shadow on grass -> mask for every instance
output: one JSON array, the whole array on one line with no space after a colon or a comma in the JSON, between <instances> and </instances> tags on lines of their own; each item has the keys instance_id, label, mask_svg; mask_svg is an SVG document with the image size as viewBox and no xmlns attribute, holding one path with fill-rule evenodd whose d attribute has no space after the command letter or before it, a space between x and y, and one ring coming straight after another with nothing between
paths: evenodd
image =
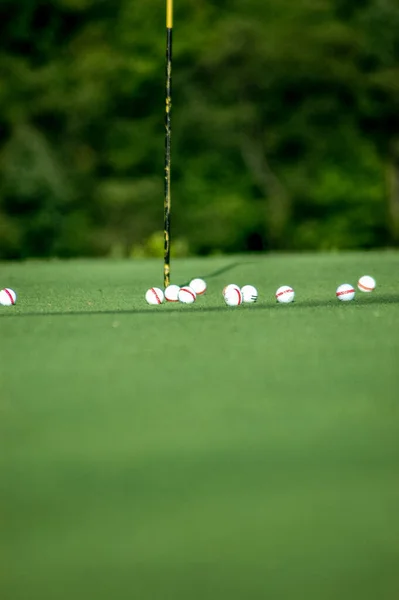
<instances>
[{"instance_id":1,"label":"shadow on grass","mask_svg":"<svg viewBox=\"0 0 399 600\"><path fill-rule=\"evenodd\" d=\"M226 265L210 273L199 275L196 277L207 280L207 279L211 279L218 276L223 274L233 269L238 266L240 266L244 264L249 264L249 261L237 261ZM189 284L189 281L185 281L185 282L178 285L181 287L185 286Z\"/></svg>"},{"instance_id":2,"label":"shadow on grass","mask_svg":"<svg viewBox=\"0 0 399 600\"><path fill-rule=\"evenodd\" d=\"M110 315L116 316L121 315L160 315L192 313L200 313L231 312L235 308L226 306L185 306L168 304L166 310L161 307L146 308L140 309L109 310L97 311L93 310L71 311L36 312L14 313L10 312L0 316L0 318L47 317L93 316ZM338 302L335 298L327 300L321 300L297 301L287 305L272 302L268 303L262 303L251 305L244 305L235 309L240 311L245 310L257 311L262 310L285 310L327 308L342 309L347 303ZM358 301L348 303L353 307L360 308L399 304L399 295L381 295L364 298Z\"/></svg>"}]
</instances>

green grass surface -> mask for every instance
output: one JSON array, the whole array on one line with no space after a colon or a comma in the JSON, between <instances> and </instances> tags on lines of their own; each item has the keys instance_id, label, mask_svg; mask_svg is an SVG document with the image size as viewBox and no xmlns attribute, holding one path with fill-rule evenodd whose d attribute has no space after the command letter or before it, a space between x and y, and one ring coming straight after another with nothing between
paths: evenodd
<instances>
[{"instance_id":1,"label":"green grass surface","mask_svg":"<svg viewBox=\"0 0 399 600\"><path fill-rule=\"evenodd\" d=\"M174 282L182 283L194 276L205 276L210 290L193 306L148 307L143 299L146 288L161 284L162 264L158 261L122 262L55 262L0 265L0 284L17 290L18 305L0 308L1 447L2 543L0 596L6 600L261 600L265 599L348 600L397 600L399 592L399 253L381 253L217 258L174 261ZM223 305L221 288L230 283L254 283L261 293L258 305L228 308ZM355 283L363 273L376 276L378 288L373 294L358 294L352 303L339 303L334 294L339 283ZM296 289L296 303L276 306L274 291L285 283Z\"/></svg>"}]
</instances>

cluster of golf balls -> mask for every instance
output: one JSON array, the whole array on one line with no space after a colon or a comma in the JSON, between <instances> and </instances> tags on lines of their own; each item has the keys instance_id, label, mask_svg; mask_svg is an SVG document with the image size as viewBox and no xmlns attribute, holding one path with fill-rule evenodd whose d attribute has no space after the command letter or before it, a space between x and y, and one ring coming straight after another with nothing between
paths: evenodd
<instances>
[{"instance_id":1,"label":"cluster of golf balls","mask_svg":"<svg viewBox=\"0 0 399 600\"><path fill-rule=\"evenodd\" d=\"M337 288L336 292L336 296L339 300L344 301L350 301L354 299L355 295L355 288L350 284L342 284ZM367 293L373 292L376 286L376 282L374 278L367 275L363 275L358 281L357 286L360 291Z\"/></svg>"},{"instance_id":2,"label":"cluster of golf balls","mask_svg":"<svg viewBox=\"0 0 399 600\"><path fill-rule=\"evenodd\" d=\"M251 285L247 285L240 289L236 284L230 284L223 289L223 296L226 304L230 306L237 306L243 303L255 303L258 297L258 293L255 287ZM295 292L291 286L284 285L279 287L275 293L275 297L277 302L285 304L293 302L295 297ZM355 290L353 286L349 284L341 284L336 291L336 297L342 301L349 301L354 299L355 295ZM376 286L376 282L374 278L368 275L363 275L359 280L357 285L359 290L363 292L372 292Z\"/></svg>"},{"instance_id":3,"label":"cluster of golf balls","mask_svg":"<svg viewBox=\"0 0 399 600\"><path fill-rule=\"evenodd\" d=\"M229 306L237 306L243 303L253 303L257 301L258 297L258 291L253 285L246 285L241 288L235 284L230 284L223 289L223 296L225 303ZM289 286L285 285L278 288L275 295L277 301L281 303L288 303L293 301L295 296L294 290Z\"/></svg>"},{"instance_id":4,"label":"cluster of golf balls","mask_svg":"<svg viewBox=\"0 0 399 600\"><path fill-rule=\"evenodd\" d=\"M228 284L223 290L223 296L225 303L229 306L237 306L243 303L255 303L258 298L258 290L252 285L246 285L241 288L235 284ZM281 303L289 303L293 301L295 296L295 291L289 286L286 285L279 287L275 294L276 300Z\"/></svg>"},{"instance_id":5,"label":"cluster of golf balls","mask_svg":"<svg viewBox=\"0 0 399 600\"><path fill-rule=\"evenodd\" d=\"M235 284L230 284L225 286L222 292L223 297L226 305L231 306L237 306L243 303L253 303L257 301L258 297L258 291L254 286L250 285L245 285L241 288Z\"/></svg>"},{"instance_id":6,"label":"cluster of golf balls","mask_svg":"<svg viewBox=\"0 0 399 600\"><path fill-rule=\"evenodd\" d=\"M4 306L8 306L15 305L17 296L16 295L15 291L10 288L4 288L0 290L0 305Z\"/></svg>"},{"instance_id":7,"label":"cluster of golf balls","mask_svg":"<svg viewBox=\"0 0 399 600\"><path fill-rule=\"evenodd\" d=\"M173 284L166 287L165 290L155 287L148 289L145 295L145 298L148 304L154 305L158 305L164 302L179 302L185 304L191 304L195 302L198 296L204 294L207 288L206 283L202 278L196 278L191 280L189 284L181 287L177 285Z\"/></svg>"},{"instance_id":8,"label":"cluster of golf balls","mask_svg":"<svg viewBox=\"0 0 399 600\"><path fill-rule=\"evenodd\" d=\"M146 291L145 298L148 304L156 305L165 302L179 302L185 304L191 304L195 302L198 296L204 294L207 288L206 282L200 278L194 278L187 286L169 285L164 291L156 286ZM244 303L250 304L256 302L258 298L258 290L252 285L246 284L241 288L235 284L228 284L223 288L222 293L224 301L227 306L238 306ZM285 304L293 302L295 297L295 293L293 287L286 285L279 287L275 293L275 297L277 302ZM350 301L354 299L356 292L354 286L345 283L339 286L336 291L336 297L341 301ZM363 275L358 281L357 286L360 291L368 293L373 291L376 286L376 282L374 278L368 275Z\"/></svg>"}]
</instances>

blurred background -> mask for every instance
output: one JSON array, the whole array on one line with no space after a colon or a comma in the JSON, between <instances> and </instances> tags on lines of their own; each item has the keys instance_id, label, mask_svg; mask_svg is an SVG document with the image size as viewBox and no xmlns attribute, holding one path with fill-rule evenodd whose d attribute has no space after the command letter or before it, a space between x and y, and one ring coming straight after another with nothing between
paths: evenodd
<instances>
[{"instance_id":1,"label":"blurred background","mask_svg":"<svg viewBox=\"0 0 399 600\"><path fill-rule=\"evenodd\" d=\"M399 245L399 2L393 0L175 0L172 139L172 254L179 256L248 251L285 250L325 250L395 246ZM165 1L157 0L1 0L0 11L0 258L99 256L131 257L163 255L163 203L165 23Z\"/></svg>"}]
</instances>

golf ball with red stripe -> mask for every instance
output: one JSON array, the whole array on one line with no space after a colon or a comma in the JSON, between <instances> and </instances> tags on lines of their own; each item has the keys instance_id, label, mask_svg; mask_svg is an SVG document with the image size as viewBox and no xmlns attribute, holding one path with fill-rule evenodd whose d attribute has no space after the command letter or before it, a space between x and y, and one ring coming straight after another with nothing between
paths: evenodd
<instances>
[{"instance_id":1,"label":"golf ball with red stripe","mask_svg":"<svg viewBox=\"0 0 399 600\"><path fill-rule=\"evenodd\" d=\"M293 301L295 296L295 292L294 291L290 286L285 285L278 288L275 295L278 302L283 303L289 303Z\"/></svg>"},{"instance_id":2,"label":"golf ball with red stripe","mask_svg":"<svg viewBox=\"0 0 399 600\"><path fill-rule=\"evenodd\" d=\"M376 286L376 282L374 278L370 276L366 275L365 275L361 277L360 278L357 285L358 285L358 289L363 292L369 293L373 291L375 291L374 290Z\"/></svg>"},{"instance_id":3,"label":"golf ball with red stripe","mask_svg":"<svg viewBox=\"0 0 399 600\"><path fill-rule=\"evenodd\" d=\"M158 305L164 302L164 295L163 291L159 288L155 287L148 289L145 295L145 298L148 304L154 305Z\"/></svg>"},{"instance_id":4,"label":"golf ball with red stripe","mask_svg":"<svg viewBox=\"0 0 399 600\"><path fill-rule=\"evenodd\" d=\"M178 297L179 302L186 304L190 304L195 302L196 298L196 294L194 290L189 286L184 286L179 290Z\"/></svg>"},{"instance_id":5,"label":"golf ball with red stripe","mask_svg":"<svg viewBox=\"0 0 399 600\"><path fill-rule=\"evenodd\" d=\"M164 296L166 301L171 302L177 302L178 300L178 294L181 288L177 285L171 284L165 289Z\"/></svg>"},{"instance_id":6,"label":"golf ball with red stripe","mask_svg":"<svg viewBox=\"0 0 399 600\"><path fill-rule=\"evenodd\" d=\"M243 300L242 294L240 288L234 284L230 284L223 289L223 295L225 303L229 306L237 306L241 304Z\"/></svg>"},{"instance_id":7,"label":"golf ball with red stripe","mask_svg":"<svg viewBox=\"0 0 399 600\"><path fill-rule=\"evenodd\" d=\"M190 288L194 290L197 295L201 295L204 294L207 288L206 282L203 279L199 278L195 278L190 281L189 286Z\"/></svg>"},{"instance_id":8,"label":"golf ball with red stripe","mask_svg":"<svg viewBox=\"0 0 399 600\"><path fill-rule=\"evenodd\" d=\"M352 301L355 296L355 290L353 286L349 284L342 284L337 288L336 293L337 298L342 301Z\"/></svg>"},{"instance_id":9,"label":"golf ball with red stripe","mask_svg":"<svg viewBox=\"0 0 399 600\"><path fill-rule=\"evenodd\" d=\"M16 294L12 289L8 288L5 288L0 291L0 304L4 306L10 306L15 304L16 302Z\"/></svg>"}]
</instances>

